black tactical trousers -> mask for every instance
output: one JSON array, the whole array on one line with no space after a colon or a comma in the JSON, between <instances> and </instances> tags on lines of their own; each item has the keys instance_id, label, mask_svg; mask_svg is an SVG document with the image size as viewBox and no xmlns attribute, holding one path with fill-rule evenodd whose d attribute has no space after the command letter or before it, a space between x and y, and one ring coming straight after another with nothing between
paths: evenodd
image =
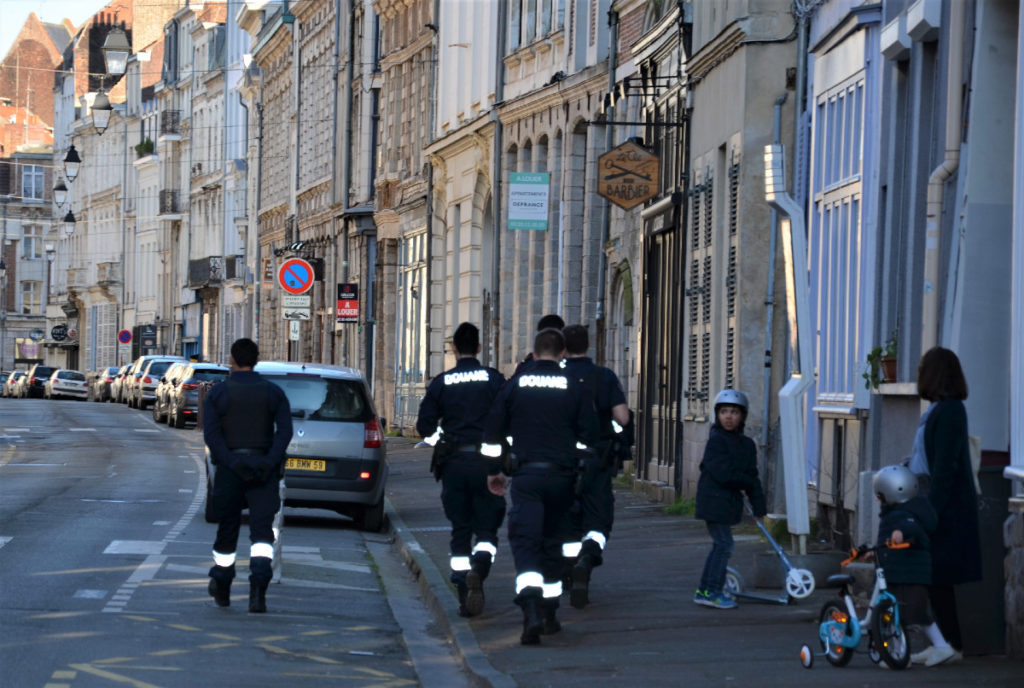
<instances>
[{"instance_id":1,"label":"black tactical trousers","mask_svg":"<svg viewBox=\"0 0 1024 688\"><path fill-rule=\"evenodd\" d=\"M526 463L513 477L510 490L512 505L509 515L508 535L517 574L536 572L542 574L545 583L560 581L562 565L561 551L566 513L573 503L575 474L572 470L536 467Z\"/></svg>"},{"instance_id":2,"label":"black tactical trousers","mask_svg":"<svg viewBox=\"0 0 1024 688\"><path fill-rule=\"evenodd\" d=\"M615 469L603 458L598 455L586 458L580 481L577 502L569 513L571 541L579 541L588 533L594 531L600 532L607 538L611 533L614 517L614 493L612 487L612 480Z\"/></svg>"},{"instance_id":3,"label":"black tactical trousers","mask_svg":"<svg viewBox=\"0 0 1024 688\"><path fill-rule=\"evenodd\" d=\"M224 554L230 554L236 551L241 522L241 515L243 508L247 503L249 512L250 542L273 544L275 540L272 526L275 515L280 508L279 478L276 474L265 482L244 482L232 471L224 466L218 466L215 475L213 489L213 502L218 521L217 535L214 545L214 551Z\"/></svg>"},{"instance_id":4,"label":"black tactical trousers","mask_svg":"<svg viewBox=\"0 0 1024 688\"><path fill-rule=\"evenodd\" d=\"M498 532L506 513L506 503L504 498L492 494L487 487L487 467L482 456L474 452L460 452L451 456L444 465L442 476L442 502L445 514L452 526L450 545L451 557L470 557L474 535L477 542L487 542L497 546Z\"/></svg>"}]
</instances>

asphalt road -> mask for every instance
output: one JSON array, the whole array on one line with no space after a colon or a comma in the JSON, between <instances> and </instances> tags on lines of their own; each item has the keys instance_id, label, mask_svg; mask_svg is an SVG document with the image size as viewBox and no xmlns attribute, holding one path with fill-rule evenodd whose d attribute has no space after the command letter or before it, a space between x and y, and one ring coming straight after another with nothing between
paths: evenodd
<instances>
[{"instance_id":1,"label":"asphalt road","mask_svg":"<svg viewBox=\"0 0 1024 688\"><path fill-rule=\"evenodd\" d=\"M228 609L217 608L205 590L215 526L204 522L202 510L205 487L200 433L154 424L150 414L118 405L63 401L0 399L0 687L198 686L325 685L389 686L466 684L454 655L423 606L419 591L384 534L363 534L345 518L326 511L286 509L282 581L269 589L267 615L247 613L247 540L244 529L239 549L239 570Z\"/></svg>"}]
</instances>

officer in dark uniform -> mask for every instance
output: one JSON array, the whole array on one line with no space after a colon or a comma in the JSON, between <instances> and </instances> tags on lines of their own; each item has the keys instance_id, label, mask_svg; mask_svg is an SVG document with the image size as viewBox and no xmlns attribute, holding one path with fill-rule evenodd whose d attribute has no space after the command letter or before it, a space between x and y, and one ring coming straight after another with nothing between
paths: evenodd
<instances>
[{"instance_id":1,"label":"officer in dark uniform","mask_svg":"<svg viewBox=\"0 0 1024 688\"><path fill-rule=\"evenodd\" d=\"M573 607L581 610L589 601L589 582L592 569L603 562L603 551L612 528L614 513L614 494L612 488L612 479L618 468L612 452L612 444L616 437L630 421L629 410L620 382L614 372L608 368L596 365L586 354L589 348L589 334L584 325L572 325L563 330L566 348L565 372L582 386L593 401L599 422L599 439L591 451L582 454L582 472L577 491L577 502L570 511L568 532L571 538L562 544L562 556L572 562L570 600Z\"/></svg>"},{"instance_id":2,"label":"officer in dark uniform","mask_svg":"<svg viewBox=\"0 0 1024 688\"><path fill-rule=\"evenodd\" d=\"M564 320L556 314L546 314L540 318L537 324L536 333L549 328L560 330L565 327ZM531 365L534 361L534 355L531 351L517 366L513 373L513 378L519 375Z\"/></svg>"},{"instance_id":3,"label":"officer in dark uniform","mask_svg":"<svg viewBox=\"0 0 1024 688\"><path fill-rule=\"evenodd\" d=\"M250 532L250 586L249 611L255 613L266 612L265 593L272 576L273 545L275 540L272 523L280 507L279 481L282 476L286 450L292 436L291 406L282 390L253 371L258 359L258 347L252 340L244 338L234 341L230 351L231 373L226 381L215 384L206 395L203 404L203 433L213 464L217 467L212 491L214 510L218 518L217 536L213 548L214 565L210 570L209 592L219 606L230 605L230 587L235 574L236 548L244 505L248 504Z\"/></svg>"},{"instance_id":4,"label":"officer in dark uniform","mask_svg":"<svg viewBox=\"0 0 1024 688\"><path fill-rule=\"evenodd\" d=\"M480 350L479 329L465 321L455 330L451 346L457 358L456 366L432 380L420 405L416 428L422 437L431 436L440 423L442 433L435 447L434 475L442 482L442 502L446 516L452 524L450 547L451 580L458 590L460 616L476 616L482 612L484 605L483 582L487 577L497 552L498 531L505 517L506 507L504 497L490 492L487 485L488 474L499 474L501 467L497 460L487 460L479 453L485 418L506 379L496 369L482 366L476 357Z\"/></svg>"},{"instance_id":5,"label":"officer in dark uniform","mask_svg":"<svg viewBox=\"0 0 1024 688\"><path fill-rule=\"evenodd\" d=\"M516 569L516 602L523 610L524 622L521 644L538 644L540 633L554 633L561 629L555 614L562 591L561 570L561 534L563 518L573 502L578 443L591 446L598 440L597 418L592 402L558 364L564 354L564 340L560 331L546 328L536 335L534 346L535 361L527 371L507 383L496 400L485 426L483 453L488 456L501 455L501 440L511 436L511 451L507 464L508 473L512 476L508 534ZM489 477L489 484L496 490L503 490L506 474Z\"/></svg>"}]
</instances>

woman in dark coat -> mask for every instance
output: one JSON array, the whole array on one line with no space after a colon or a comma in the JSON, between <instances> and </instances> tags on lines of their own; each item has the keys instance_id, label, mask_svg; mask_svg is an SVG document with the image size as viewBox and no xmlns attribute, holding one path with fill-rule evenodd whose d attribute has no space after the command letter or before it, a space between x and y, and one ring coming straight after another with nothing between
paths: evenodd
<instances>
[{"instance_id":1,"label":"woman in dark coat","mask_svg":"<svg viewBox=\"0 0 1024 688\"><path fill-rule=\"evenodd\" d=\"M982 575L978 504L969 451L967 415L963 402L967 397L967 384L958 358L953 351L935 346L923 355L918 368L918 392L920 397L934 403L927 410L922 432L923 447L929 478L928 498L940 519L931 539L933 573L929 596L936 620L943 634L957 651L959 659L963 647L953 586L981 580Z\"/></svg>"}]
</instances>

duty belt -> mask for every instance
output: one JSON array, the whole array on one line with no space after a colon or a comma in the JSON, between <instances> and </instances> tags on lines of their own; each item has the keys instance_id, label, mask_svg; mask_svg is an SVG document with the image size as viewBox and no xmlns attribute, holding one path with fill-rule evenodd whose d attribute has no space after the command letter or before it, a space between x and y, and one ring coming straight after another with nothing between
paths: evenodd
<instances>
[{"instance_id":1,"label":"duty belt","mask_svg":"<svg viewBox=\"0 0 1024 688\"><path fill-rule=\"evenodd\" d=\"M236 449L231 449L230 451L235 454L248 455L264 455L267 453L267 449L261 448L238 448Z\"/></svg>"},{"instance_id":2,"label":"duty belt","mask_svg":"<svg viewBox=\"0 0 1024 688\"><path fill-rule=\"evenodd\" d=\"M480 448L478 444L462 444L456 446L453 451L455 453L461 453L465 452L478 453Z\"/></svg>"}]
</instances>

